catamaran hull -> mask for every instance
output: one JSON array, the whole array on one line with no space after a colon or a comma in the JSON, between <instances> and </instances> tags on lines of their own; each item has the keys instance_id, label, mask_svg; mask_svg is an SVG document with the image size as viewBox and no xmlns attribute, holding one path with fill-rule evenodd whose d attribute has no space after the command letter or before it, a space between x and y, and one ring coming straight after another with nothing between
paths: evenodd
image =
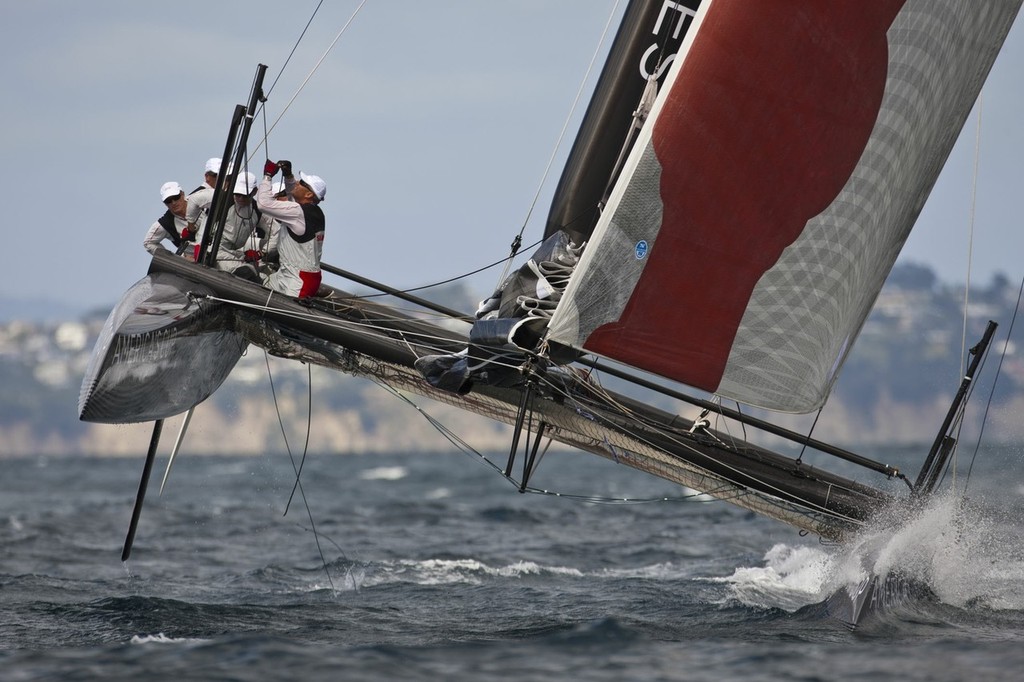
<instances>
[{"instance_id":1,"label":"catamaran hull","mask_svg":"<svg viewBox=\"0 0 1024 682\"><path fill-rule=\"evenodd\" d=\"M212 290L195 282L167 273L157 273L146 276L127 291L109 316L97 341L84 378L79 401L79 414L82 421L118 424L158 420L182 413L209 397L223 382L248 344L234 329L232 312L225 306L205 299Z\"/></svg>"},{"instance_id":2,"label":"catamaran hull","mask_svg":"<svg viewBox=\"0 0 1024 682\"><path fill-rule=\"evenodd\" d=\"M275 355L310 362L355 375L368 376L395 389L414 392L505 423L520 426L536 444L541 428L545 437L683 485L829 539L845 537L891 498L888 494L751 445L707 429L691 431L692 422L591 384L584 373L553 368L533 386L524 380L517 385L476 384L468 394L458 394L432 387L414 367L417 359L427 354L465 350L468 336L404 314L393 308L336 291L331 298L300 302L244 280L169 255L157 254L149 271L175 274L212 290L235 311L234 328L249 341ZM519 420L525 404L532 414L524 422ZM532 472L525 468L521 482L525 486Z\"/></svg>"},{"instance_id":3,"label":"catamaran hull","mask_svg":"<svg viewBox=\"0 0 1024 682\"><path fill-rule=\"evenodd\" d=\"M883 576L871 575L858 584L845 586L836 591L823 603L825 615L846 625L851 628L861 625L866 619L920 600L934 598L934 594L926 585L909 579L898 573L890 573Z\"/></svg>"}]
</instances>

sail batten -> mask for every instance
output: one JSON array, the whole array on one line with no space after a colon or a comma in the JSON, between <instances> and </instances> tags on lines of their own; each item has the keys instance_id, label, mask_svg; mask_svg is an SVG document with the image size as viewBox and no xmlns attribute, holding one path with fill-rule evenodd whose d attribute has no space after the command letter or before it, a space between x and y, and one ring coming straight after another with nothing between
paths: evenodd
<instances>
[{"instance_id":1,"label":"sail batten","mask_svg":"<svg viewBox=\"0 0 1024 682\"><path fill-rule=\"evenodd\" d=\"M1019 7L1019 0L966 3L947 0L805 3L710 0L702 4L650 118L635 147L550 326L549 340L602 355L748 404L786 412L808 412L822 405L958 134Z\"/></svg>"}]
</instances>

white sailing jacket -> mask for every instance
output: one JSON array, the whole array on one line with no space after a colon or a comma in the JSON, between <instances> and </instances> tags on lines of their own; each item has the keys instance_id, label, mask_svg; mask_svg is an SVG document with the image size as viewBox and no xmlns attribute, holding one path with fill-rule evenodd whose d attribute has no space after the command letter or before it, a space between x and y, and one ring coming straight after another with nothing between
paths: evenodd
<instances>
[{"instance_id":1,"label":"white sailing jacket","mask_svg":"<svg viewBox=\"0 0 1024 682\"><path fill-rule=\"evenodd\" d=\"M231 272L244 263L244 255L247 250L260 250L262 240L257 233L257 227L263 235L269 235L274 221L268 214L258 215L253 203L240 208L236 202L228 209L217 255L217 268L224 271Z\"/></svg>"},{"instance_id":2,"label":"white sailing jacket","mask_svg":"<svg viewBox=\"0 0 1024 682\"><path fill-rule=\"evenodd\" d=\"M168 211L150 227L144 239L143 246L149 254L155 254L158 249L165 248L161 243L165 238L169 240L175 245L175 251L180 243L180 233L186 226L185 220Z\"/></svg>"},{"instance_id":3,"label":"white sailing jacket","mask_svg":"<svg viewBox=\"0 0 1024 682\"><path fill-rule=\"evenodd\" d=\"M279 201L273 197L270 177L264 176L256 195L257 206L265 214L277 220L281 227L278 238L279 269L269 277L268 284L271 289L287 295L303 298L315 295L320 286L321 278L320 264L325 225L324 215L318 204L299 204L293 201ZM285 184L290 196L295 183L294 178Z\"/></svg>"}]
</instances>

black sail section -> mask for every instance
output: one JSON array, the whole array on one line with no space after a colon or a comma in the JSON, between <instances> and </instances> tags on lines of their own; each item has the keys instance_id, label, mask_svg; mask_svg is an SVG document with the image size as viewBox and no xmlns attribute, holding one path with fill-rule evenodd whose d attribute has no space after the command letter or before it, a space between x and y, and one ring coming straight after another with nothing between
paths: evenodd
<instances>
[{"instance_id":1,"label":"black sail section","mask_svg":"<svg viewBox=\"0 0 1024 682\"><path fill-rule=\"evenodd\" d=\"M601 201L614 179L616 163L630 134L633 118L647 85L648 74L656 73L659 80L663 78L690 25L701 0L631 0L614 41L554 195L545 230L545 238L562 229L577 243L588 239L597 221Z\"/></svg>"}]
</instances>

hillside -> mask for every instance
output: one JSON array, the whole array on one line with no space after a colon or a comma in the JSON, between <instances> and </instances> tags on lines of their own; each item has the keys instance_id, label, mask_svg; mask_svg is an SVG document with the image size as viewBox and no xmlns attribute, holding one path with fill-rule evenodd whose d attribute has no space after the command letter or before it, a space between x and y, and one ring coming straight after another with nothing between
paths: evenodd
<instances>
[{"instance_id":1,"label":"hillside","mask_svg":"<svg viewBox=\"0 0 1024 682\"><path fill-rule=\"evenodd\" d=\"M931 442L960 379L964 288L939 282L930 269L903 263L893 270L844 368L840 380L812 435L850 447L920 444ZM309 449L314 452L355 453L448 449L452 446L416 411L375 384L320 368L268 357L259 348L250 348L222 389L197 409L185 445L189 453L234 454L303 449L310 420ZM97 311L69 321L9 320L0 324L0 456L47 455L135 455L145 451L151 429L149 424L121 426L87 424L77 421L78 392L84 370L106 312ZM1001 358L1001 374L984 435L989 443L1024 441L1024 421L1016 418L1024 407L1024 360L1005 336L1017 302L1017 290L1004 276L971 291L967 344L977 342L989 318L1001 322L997 344L979 382L971 414L983 411ZM480 450L507 449L509 429L429 400L413 399ZM472 310L476 296L453 287L433 297L452 308ZM783 417L785 425L804 432L810 429L813 415ZM691 417L696 409L657 397L658 406ZM179 419L168 420L165 433L176 433ZM163 446L169 447L174 438L165 434Z\"/></svg>"}]
</instances>

